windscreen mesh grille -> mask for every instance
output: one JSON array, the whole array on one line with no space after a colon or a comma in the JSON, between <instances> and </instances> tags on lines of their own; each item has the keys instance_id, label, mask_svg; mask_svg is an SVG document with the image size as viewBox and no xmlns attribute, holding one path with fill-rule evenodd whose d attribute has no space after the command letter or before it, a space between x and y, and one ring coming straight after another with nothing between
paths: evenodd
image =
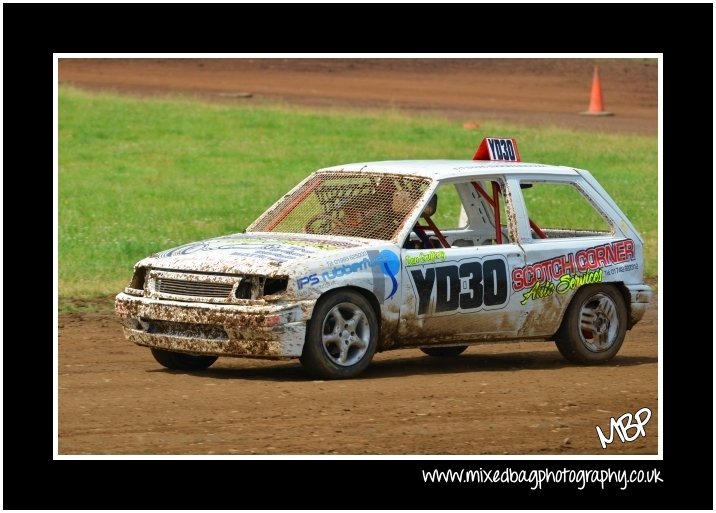
<instances>
[{"instance_id":1,"label":"windscreen mesh grille","mask_svg":"<svg viewBox=\"0 0 716 513\"><path fill-rule=\"evenodd\" d=\"M359 237L384 240L392 240L430 183L429 179L411 176L361 173L334 173L327 172L315 174L299 188L285 198L273 209L262 216L248 231L261 232L305 233Z\"/></svg>"}]
</instances>

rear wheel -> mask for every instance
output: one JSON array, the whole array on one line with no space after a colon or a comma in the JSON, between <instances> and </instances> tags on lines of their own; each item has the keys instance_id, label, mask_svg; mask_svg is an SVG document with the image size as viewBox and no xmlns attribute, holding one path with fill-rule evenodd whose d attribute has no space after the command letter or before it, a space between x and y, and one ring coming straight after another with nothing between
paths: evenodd
<instances>
[{"instance_id":1,"label":"rear wheel","mask_svg":"<svg viewBox=\"0 0 716 513\"><path fill-rule=\"evenodd\" d=\"M355 377L368 366L376 350L378 337L378 323L376 315L368 300L359 293L349 290L342 290L326 294L319 300L314 310L307 332L302 355L300 360L305 369L313 376L330 379L342 379Z\"/></svg>"},{"instance_id":2,"label":"rear wheel","mask_svg":"<svg viewBox=\"0 0 716 513\"><path fill-rule=\"evenodd\" d=\"M604 362L613 358L620 349L626 334L627 312L625 301L622 295L615 287L608 285L590 285L578 289L571 302L559 331L556 336L556 344L561 354L568 360L576 363L591 364Z\"/></svg>"},{"instance_id":3,"label":"rear wheel","mask_svg":"<svg viewBox=\"0 0 716 513\"><path fill-rule=\"evenodd\" d=\"M420 350L426 354L430 356L437 357L455 357L461 354L466 350L468 346L451 346L447 347L421 347Z\"/></svg>"},{"instance_id":4,"label":"rear wheel","mask_svg":"<svg viewBox=\"0 0 716 513\"><path fill-rule=\"evenodd\" d=\"M182 370L189 371L206 369L214 363L218 358L217 356L199 355L193 355L169 351L156 348L150 348L153 356L158 363L169 369L176 370Z\"/></svg>"}]
</instances>

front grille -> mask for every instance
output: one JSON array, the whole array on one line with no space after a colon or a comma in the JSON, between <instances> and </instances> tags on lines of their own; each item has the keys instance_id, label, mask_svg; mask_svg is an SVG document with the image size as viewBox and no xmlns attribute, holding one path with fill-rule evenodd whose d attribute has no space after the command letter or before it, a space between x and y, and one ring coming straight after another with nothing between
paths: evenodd
<instances>
[{"instance_id":1,"label":"front grille","mask_svg":"<svg viewBox=\"0 0 716 513\"><path fill-rule=\"evenodd\" d=\"M165 335L174 337L203 339L216 340L228 340L228 336L224 329L220 326L204 324L196 324L167 321L141 319L147 333Z\"/></svg>"},{"instance_id":2,"label":"front grille","mask_svg":"<svg viewBox=\"0 0 716 513\"><path fill-rule=\"evenodd\" d=\"M163 278L157 278L155 288L158 293L182 296L192 296L222 298L228 297L232 288L232 284L228 283L202 282Z\"/></svg>"}]
</instances>

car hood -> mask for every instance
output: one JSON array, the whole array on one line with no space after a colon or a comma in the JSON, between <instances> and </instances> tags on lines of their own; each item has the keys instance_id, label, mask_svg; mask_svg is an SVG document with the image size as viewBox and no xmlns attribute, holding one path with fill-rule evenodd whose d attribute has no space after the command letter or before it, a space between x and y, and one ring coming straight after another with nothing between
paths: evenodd
<instances>
[{"instance_id":1,"label":"car hood","mask_svg":"<svg viewBox=\"0 0 716 513\"><path fill-rule=\"evenodd\" d=\"M320 235L251 233L249 234L235 234L191 243L157 253L141 261L136 265L172 270L235 274L258 274L267 275L286 274L294 267L305 269L309 261L351 252L358 248L362 250L385 247L387 241L377 241Z\"/></svg>"}]
</instances>

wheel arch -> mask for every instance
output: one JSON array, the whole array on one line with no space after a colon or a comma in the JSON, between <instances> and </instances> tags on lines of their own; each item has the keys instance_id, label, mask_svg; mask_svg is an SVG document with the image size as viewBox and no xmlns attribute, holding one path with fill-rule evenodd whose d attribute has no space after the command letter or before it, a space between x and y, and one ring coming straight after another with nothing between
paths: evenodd
<instances>
[{"instance_id":1,"label":"wheel arch","mask_svg":"<svg viewBox=\"0 0 716 513\"><path fill-rule=\"evenodd\" d=\"M379 331L378 345L381 346L382 328L382 311L381 306L373 292L365 288L351 285L347 286L342 286L328 290L322 293L317 299L313 309L315 312L315 306L328 295L331 294L343 291L351 291L362 295L369 303L373 309L378 323ZM313 320L313 311L307 325L307 333L311 323Z\"/></svg>"},{"instance_id":2,"label":"wheel arch","mask_svg":"<svg viewBox=\"0 0 716 513\"><path fill-rule=\"evenodd\" d=\"M631 294L629 290L624 283L625 282L612 282L616 287L622 295L626 306L627 314L627 330L631 330L635 323L632 320L632 311Z\"/></svg>"},{"instance_id":3,"label":"wheel arch","mask_svg":"<svg viewBox=\"0 0 716 513\"><path fill-rule=\"evenodd\" d=\"M629 291L625 284L620 281L618 282L605 282L583 285L574 291L575 292L570 299L569 303L566 308L563 309L557 331L553 335L553 339L561 329L562 330L567 314L567 312L571 305L577 290L588 287L594 287L600 285L604 285L611 286L617 290L624 300L627 312L627 320L631 319L631 299ZM627 331L634 325L627 321Z\"/></svg>"}]
</instances>

